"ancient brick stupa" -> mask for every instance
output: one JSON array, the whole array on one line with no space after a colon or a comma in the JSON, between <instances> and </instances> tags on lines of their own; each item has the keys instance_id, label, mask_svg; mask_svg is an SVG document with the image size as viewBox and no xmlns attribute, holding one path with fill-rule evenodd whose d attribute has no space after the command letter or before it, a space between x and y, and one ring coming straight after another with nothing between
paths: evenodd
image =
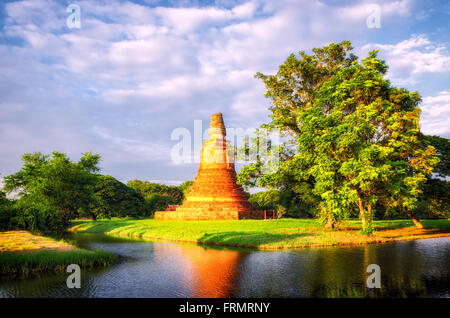
<instances>
[{"instance_id":1,"label":"ancient brick stupa","mask_svg":"<svg viewBox=\"0 0 450 318\"><path fill-rule=\"evenodd\" d=\"M160 220L196 220L257 219L264 218L264 212L258 210L248 202L248 196L243 190L241 186L236 184L236 174L234 164L234 151L229 141L225 140L226 132L221 112L211 115L211 120L209 132L210 139L206 141L201 150L200 159L200 166L191 190L186 196L184 203L173 211L157 211L155 214L155 219Z\"/></svg>"}]
</instances>

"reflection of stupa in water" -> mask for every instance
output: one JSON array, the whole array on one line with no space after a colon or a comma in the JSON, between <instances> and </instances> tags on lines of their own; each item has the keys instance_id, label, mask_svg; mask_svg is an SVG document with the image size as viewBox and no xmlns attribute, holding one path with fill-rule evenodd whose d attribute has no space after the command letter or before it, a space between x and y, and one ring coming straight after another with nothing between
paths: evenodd
<instances>
[{"instance_id":1,"label":"reflection of stupa in water","mask_svg":"<svg viewBox=\"0 0 450 318\"><path fill-rule=\"evenodd\" d=\"M221 250L212 249L199 246L184 244L155 244L154 247L155 256L163 258L167 255L175 262L179 272L182 276L176 279L180 286L176 296L187 297L214 298L233 297L236 287L237 272L239 265L242 261L243 254L237 251Z\"/></svg>"},{"instance_id":2,"label":"reflection of stupa in water","mask_svg":"<svg viewBox=\"0 0 450 318\"><path fill-rule=\"evenodd\" d=\"M155 219L160 220L208 220L231 219L255 219L264 218L263 211L256 210L248 201L248 195L243 191L242 186L236 184L236 174L234 164L234 151L229 141L225 140L226 131L221 113L212 114L209 132L210 139L206 141L201 150L200 165L198 172L193 184L191 192L187 195L183 204L174 211L159 211L155 213Z\"/></svg>"}]
</instances>

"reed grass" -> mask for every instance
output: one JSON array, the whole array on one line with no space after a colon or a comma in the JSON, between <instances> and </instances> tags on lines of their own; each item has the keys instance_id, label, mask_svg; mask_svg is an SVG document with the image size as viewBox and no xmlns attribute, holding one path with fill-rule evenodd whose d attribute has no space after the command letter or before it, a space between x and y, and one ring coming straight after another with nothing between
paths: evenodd
<instances>
[{"instance_id":1,"label":"reed grass","mask_svg":"<svg viewBox=\"0 0 450 318\"><path fill-rule=\"evenodd\" d=\"M47 272L65 272L68 265L73 264L79 265L81 269L87 269L110 265L116 261L117 257L111 253L99 250L93 251L84 250L64 251L44 250L43 251L20 253L14 252L0 252L0 277L5 278L18 277L23 278L38 275L36 274Z\"/></svg>"}]
</instances>

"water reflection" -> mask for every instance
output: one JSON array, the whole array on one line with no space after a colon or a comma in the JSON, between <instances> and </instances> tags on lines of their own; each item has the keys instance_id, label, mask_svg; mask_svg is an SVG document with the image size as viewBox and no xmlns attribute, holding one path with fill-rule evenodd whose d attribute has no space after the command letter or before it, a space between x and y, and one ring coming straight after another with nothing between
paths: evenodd
<instances>
[{"instance_id":1,"label":"water reflection","mask_svg":"<svg viewBox=\"0 0 450 318\"><path fill-rule=\"evenodd\" d=\"M325 248L296 251L269 253L252 253L243 266L236 296L241 297L249 296L256 297L448 297L450 290L450 272L449 268L450 260L450 238L440 238L427 240L402 242L382 245L369 245L358 247ZM374 289L366 288L366 280L368 275L365 270L369 264L378 264L381 268L381 289Z\"/></svg>"},{"instance_id":2,"label":"water reflection","mask_svg":"<svg viewBox=\"0 0 450 318\"><path fill-rule=\"evenodd\" d=\"M450 238L442 238L355 247L340 247L283 251L257 251L208 248L196 245L167 243L124 239L95 235L77 234L71 239L80 246L111 251L123 257L120 263L108 268L82 273L82 289L68 289L65 284L67 275L46 275L33 279L0 282L0 297L450 297ZM366 267L373 263L381 266L382 289L367 289L365 283L367 278Z\"/></svg>"},{"instance_id":3,"label":"water reflection","mask_svg":"<svg viewBox=\"0 0 450 318\"><path fill-rule=\"evenodd\" d=\"M238 274L237 271L238 266L245 258L247 254L236 251L211 249L193 245L169 245L159 244L154 246L155 258L160 259L171 258L179 267L183 274L180 281L184 288L176 292L179 297L232 297L234 292L235 279Z\"/></svg>"}]
</instances>

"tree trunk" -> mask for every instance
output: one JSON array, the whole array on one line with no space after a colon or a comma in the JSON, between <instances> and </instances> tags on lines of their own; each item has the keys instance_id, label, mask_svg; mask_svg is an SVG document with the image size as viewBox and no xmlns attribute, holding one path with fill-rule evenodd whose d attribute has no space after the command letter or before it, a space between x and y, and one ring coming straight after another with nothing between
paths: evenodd
<instances>
[{"instance_id":1,"label":"tree trunk","mask_svg":"<svg viewBox=\"0 0 450 318\"><path fill-rule=\"evenodd\" d=\"M361 198L359 198L359 202L358 202L360 213L361 218L362 222L362 229L363 233L366 233L368 229L371 225L372 221L372 208L371 203L368 203L367 206L367 211L365 210L363 202Z\"/></svg>"},{"instance_id":2,"label":"tree trunk","mask_svg":"<svg viewBox=\"0 0 450 318\"><path fill-rule=\"evenodd\" d=\"M322 211L322 215L325 215L326 221L325 228L328 229L334 229L335 227L335 221L331 218L329 214L324 207L321 207Z\"/></svg>"},{"instance_id":3,"label":"tree trunk","mask_svg":"<svg viewBox=\"0 0 450 318\"><path fill-rule=\"evenodd\" d=\"M64 226L66 226L70 225L70 221L69 214L71 212L67 212L63 211L62 214L62 224L63 222Z\"/></svg>"},{"instance_id":4,"label":"tree trunk","mask_svg":"<svg viewBox=\"0 0 450 318\"><path fill-rule=\"evenodd\" d=\"M328 220L326 224L325 223L325 228L328 229L334 229L335 227L335 222L332 220Z\"/></svg>"},{"instance_id":5,"label":"tree trunk","mask_svg":"<svg viewBox=\"0 0 450 318\"><path fill-rule=\"evenodd\" d=\"M403 208L405 212L408 216L413 222L416 227L416 228L420 229L424 228L423 224L420 222L418 218L414 216L412 212L408 211L409 210L405 207L403 207Z\"/></svg>"},{"instance_id":6,"label":"tree trunk","mask_svg":"<svg viewBox=\"0 0 450 318\"><path fill-rule=\"evenodd\" d=\"M360 216L362 221L362 225L363 231L366 229L367 225L366 213L365 212L362 200L360 198L359 200L359 204Z\"/></svg>"}]
</instances>

